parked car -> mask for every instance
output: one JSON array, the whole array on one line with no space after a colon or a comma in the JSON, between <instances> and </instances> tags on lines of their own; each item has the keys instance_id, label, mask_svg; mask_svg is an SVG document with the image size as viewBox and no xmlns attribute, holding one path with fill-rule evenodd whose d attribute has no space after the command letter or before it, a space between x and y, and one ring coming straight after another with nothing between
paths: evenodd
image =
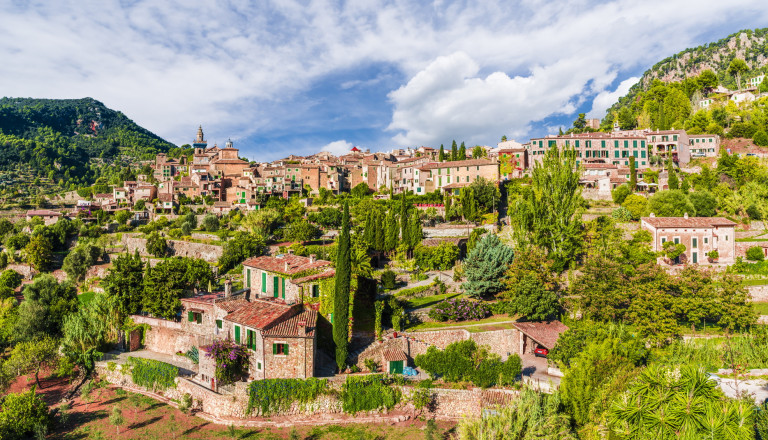
<instances>
[{"instance_id":1,"label":"parked car","mask_svg":"<svg viewBox=\"0 0 768 440\"><path fill-rule=\"evenodd\" d=\"M548 356L549 350L545 348L541 347L539 347L535 349L534 352L535 357L541 357L545 358Z\"/></svg>"}]
</instances>

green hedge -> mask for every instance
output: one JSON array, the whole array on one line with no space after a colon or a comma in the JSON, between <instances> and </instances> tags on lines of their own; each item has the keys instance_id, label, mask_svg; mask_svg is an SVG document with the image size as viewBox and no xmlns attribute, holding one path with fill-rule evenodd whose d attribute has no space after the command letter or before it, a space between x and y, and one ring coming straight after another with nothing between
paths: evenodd
<instances>
[{"instance_id":1,"label":"green hedge","mask_svg":"<svg viewBox=\"0 0 768 440\"><path fill-rule=\"evenodd\" d=\"M179 370L176 366L156 360L132 357L128 357L128 362L131 367L131 376L134 384L144 387L151 390L163 390L176 387L175 378L179 375Z\"/></svg>"},{"instance_id":2,"label":"green hedge","mask_svg":"<svg viewBox=\"0 0 768 440\"><path fill-rule=\"evenodd\" d=\"M299 379L268 379L253 381L249 386L249 399L247 412L250 413L257 408L261 416L289 409L293 402L309 403L328 391L327 380L323 379L309 378L305 380Z\"/></svg>"},{"instance_id":3,"label":"green hedge","mask_svg":"<svg viewBox=\"0 0 768 440\"><path fill-rule=\"evenodd\" d=\"M434 287L436 283L429 283L431 284L411 288L403 289L395 293L395 297L405 297L412 296L430 289Z\"/></svg>"},{"instance_id":4,"label":"green hedge","mask_svg":"<svg viewBox=\"0 0 768 440\"><path fill-rule=\"evenodd\" d=\"M384 375L378 374L377 375L355 376L349 376L343 385L341 395L343 412L351 414L355 414L362 411L372 411L385 408L388 410L392 409L401 399L401 390L388 386L393 380Z\"/></svg>"}]
</instances>

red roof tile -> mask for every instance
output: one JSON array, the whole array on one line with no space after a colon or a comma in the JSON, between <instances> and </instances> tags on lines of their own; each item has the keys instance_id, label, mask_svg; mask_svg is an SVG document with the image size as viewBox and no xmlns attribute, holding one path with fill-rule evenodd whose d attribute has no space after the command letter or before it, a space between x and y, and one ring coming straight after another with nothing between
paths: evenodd
<instances>
[{"instance_id":1,"label":"red roof tile","mask_svg":"<svg viewBox=\"0 0 768 440\"><path fill-rule=\"evenodd\" d=\"M640 220L656 228L709 228L717 226L735 226L736 223L725 218L719 217L691 217L687 218L683 217L644 217Z\"/></svg>"},{"instance_id":2,"label":"red roof tile","mask_svg":"<svg viewBox=\"0 0 768 440\"><path fill-rule=\"evenodd\" d=\"M489 160L483 159L473 159L469 160L465 160L448 162L436 163L430 163L426 164L419 168L420 170L430 169L447 168L467 166L484 166L497 165L496 163Z\"/></svg>"},{"instance_id":3,"label":"red roof tile","mask_svg":"<svg viewBox=\"0 0 768 440\"><path fill-rule=\"evenodd\" d=\"M271 272L281 273L290 275L298 273L306 270L323 268L331 265L331 261L317 260L311 263L310 258L306 257L288 254L283 254L275 257L269 256L263 256L251 258L244 261L243 265Z\"/></svg>"},{"instance_id":4,"label":"red roof tile","mask_svg":"<svg viewBox=\"0 0 768 440\"><path fill-rule=\"evenodd\" d=\"M314 333L317 325L317 312L311 308L307 308L301 312L287 319L278 322L263 331L263 336L282 337L305 337L309 338L314 337Z\"/></svg>"},{"instance_id":5,"label":"red roof tile","mask_svg":"<svg viewBox=\"0 0 768 440\"><path fill-rule=\"evenodd\" d=\"M300 284L304 283L332 277L335 276L335 269L330 269L323 272L291 280L290 282L294 284Z\"/></svg>"},{"instance_id":6,"label":"red roof tile","mask_svg":"<svg viewBox=\"0 0 768 440\"><path fill-rule=\"evenodd\" d=\"M544 322L517 322L512 324L523 333L544 347L550 349L554 347L559 337L559 335L568 329L568 327L559 321L555 320L554 321Z\"/></svg>"},{"instance_id":7,"label":"red roof tile","mask_svg":"<svg viewBox=\"0 0 768 440\"><path fill-rule=\"evenodd\" d=\"M407 359L406 354L402 350L394 349L390 349L383 352L383 357L385 361L406 361Z\"/></svg>"},{"instance_id":8,"label":"red roof tile","mask_svg":"<svg viewBox=\"0 0 768 440\"><path fill-rule=\"evenodd\" d=\"M286 317L293 313L291 306L270 301L256 299L247 305L242 307L226 316L225 320L256 329L264 329Z\"/></svg>"}]
</instances>

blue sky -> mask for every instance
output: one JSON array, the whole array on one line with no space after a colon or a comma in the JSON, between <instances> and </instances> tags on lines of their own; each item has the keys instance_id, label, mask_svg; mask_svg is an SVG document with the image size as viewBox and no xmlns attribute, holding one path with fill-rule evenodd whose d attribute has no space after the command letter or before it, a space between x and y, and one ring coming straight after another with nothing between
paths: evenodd
<instances>
[{"instance_id":1,"label":"blue sky","mask_svg":"<svg viewBox=\"0 0 768 440\"><path fill-rule=\"evenodd\" d=\"M89 2L20 0L0 3L0 58L0 96L66 98L92 97L124 113L143 126L177 144L190 142L201 123L211 144L231 138L247 158L264 161L295 154L309 154L325 149L340 153L354 145L375 150L465 141L469 145L493 145L503 135L523 141L568 126L580 111L598 118L652 64L684 49L719 39L740 29L768 27L768 10L760 0L677 0L557 1L535 0L501 1L480 0L454 1L365 0L349 1L109 1Z\"/></svg>"}]
</instances>

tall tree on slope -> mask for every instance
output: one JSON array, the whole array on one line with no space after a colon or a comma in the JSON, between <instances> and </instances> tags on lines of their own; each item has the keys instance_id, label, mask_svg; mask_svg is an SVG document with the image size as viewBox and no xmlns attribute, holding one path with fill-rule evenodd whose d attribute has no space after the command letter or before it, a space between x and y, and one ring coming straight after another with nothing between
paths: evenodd
<instances>
[{"instance_id":1,"label":"tall tree on slope","mask_svg":"<svg viewBox=\"0 0 768 440\"><path fill-rule=\"evenodd\" d=\"M342 220L338 242L336 265L333 323L333 337L336 348L336 362L340 371L345 367L347 358L348 352L347 344L348 340L349 301L351 278L351 261L350 254L351 250L349 208L348 204L344 202Z\"/></svg>"}]
</instances>

